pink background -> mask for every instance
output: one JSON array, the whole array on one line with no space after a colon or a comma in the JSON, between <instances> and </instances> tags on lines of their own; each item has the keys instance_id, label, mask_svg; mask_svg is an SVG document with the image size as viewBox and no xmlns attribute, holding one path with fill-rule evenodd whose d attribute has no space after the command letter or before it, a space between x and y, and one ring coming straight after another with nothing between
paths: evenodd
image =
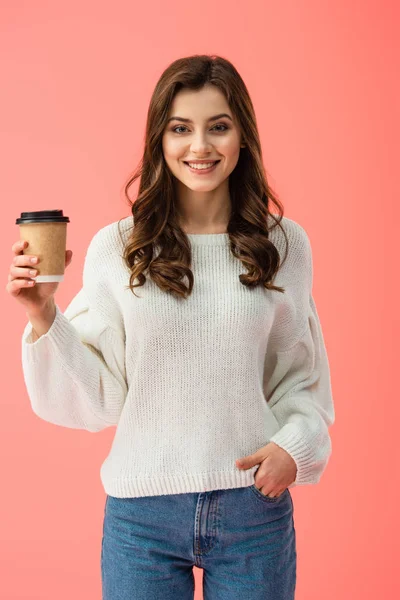
<instances>
[{"instance_id":1,"label":"pink background","mask_svg":"<svg viewBox=\"0 0 400 600\"><path fill-rule=\"evenodd\" d=\"M314 257L314 293L329 355L337 421L332 429L333 456L319 485L293 488L298 551L297 600L366 600L378 597L392 600L400 594L398 571L399 515L399 431L398 350L394 343L399 334L399 180L399 79L398 5L393 1L249 1L242 8L232 2L122 2L63 2L10 0L2 5L0 29L1 92L1 265L4 287L12 257L11 246L20 237L15 221L21 211L62 208L70 218L67 247L74 252L72 263L55 297L62 311L80 288L83 262L88 242L99 228L130 213L122 192L123 183L141 155L146 113L152 89L164 68L176 58L196 53L219 53L233 62L244 78L254 102L269 180L283 201L287 216L298 221L310 235ZM7 600L97 599L101 598L100 555L105 495L100 480L99 469L108 452L115 428L94 435L45 423L33 414L23 382L21 364L21 335L27 319L23 308L4 291L1 298L2 382L0 431L1 455L0 538L1 598ZM196 600L200 599L202 571L196 568Z\"/></svg>"}]
</instances>

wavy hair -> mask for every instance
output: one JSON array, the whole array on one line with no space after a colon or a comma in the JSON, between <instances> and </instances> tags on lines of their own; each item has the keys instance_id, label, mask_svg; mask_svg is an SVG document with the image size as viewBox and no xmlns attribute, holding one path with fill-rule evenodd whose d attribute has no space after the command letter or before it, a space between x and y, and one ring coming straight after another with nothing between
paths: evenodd
<instances>
[{"instance_id":1,"label":"wavy hair","mask_svg":"<svg viewBox=\"0 0 400 600\"><path fill-rule=\"evenodd\" d=\"M134 224L129 237L124 244L123 259L130 272L129 288L135 296L134 288L146 284L146 273L160 289L178 298L187 298L193 290L194 278L191 268L191 245L186 233L180 227L177 216L173 177L165 161L162 148L162 137L166 126L171 104L177 92L183 88L198 90L207 84L217 86L224 95L240 126L243 143L237 164L229 177L229 191L231 203L231 215L227 228L230 250L243 264L247 271L239 276L240 283L249 287L262 285L267 289L282 292L286 290L272 283L281 265L278 250L269 239L269 231L277 226L282 229L286 242L285 262L288 250L288 239L281 222L284 212L283 206L268 184L262 158L262 152L253 105L244 82L235 67L226 59L213 55L194 55L175 60L163 72L154 89L148 109L143 155L136 170L129 177L124 186L124 191L130 205ZM140 177L137 199L131 202L128 194L129 186ZM270 201L279 209L276 217L270 212ZM269 227L269 216L274 223ZM183 280L186 275L188 284Z\"/></svg>"}]
</instances>

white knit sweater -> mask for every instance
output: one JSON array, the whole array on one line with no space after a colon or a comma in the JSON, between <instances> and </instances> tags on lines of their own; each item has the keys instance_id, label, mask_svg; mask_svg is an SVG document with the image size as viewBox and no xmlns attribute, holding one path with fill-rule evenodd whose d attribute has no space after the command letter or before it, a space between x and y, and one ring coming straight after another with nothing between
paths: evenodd
<instances>
[{"instance_id":1,"label":"white knit sweater","mask_svg":"<svg viewBox=\"0 0 400 600\"><path fill-rule=\"evenodd\" d=\"M129 271L121 258L123 246L118 233L118 221L101 228L90 241L83 269L83 286L63 313L56 303L56 317L48 332L33 343L31 322L27 323L22 336L22 362L24 379L34 414L55 425L95 432L117 425L109 455L101 466L100 474L105 493L117 497L134 497L205 491L248 486L254 483L258 465L246 470L238 469L234 460L255 452L272 440L292 456L298 467L296 480L290 486L318 483L333 450L328 428L335 421L328 361L321 328L312 293L313 268L310 241L304 229L286 216L281 220L289 239L289 256L273 282L287 289L284 294L261 287L249 288L240 283L239 274L247 272L241 262L230 251L228 234L189 234L192 250L193 291L187 300L174 298L157 287L148 276L144 287L135 288L136 298L129 289ZM282 256L285 248L283 235L278 226L269 236ZM120 222L121 233L126 237L134 221L131 215Z\"/></svg>"}]
</instances>

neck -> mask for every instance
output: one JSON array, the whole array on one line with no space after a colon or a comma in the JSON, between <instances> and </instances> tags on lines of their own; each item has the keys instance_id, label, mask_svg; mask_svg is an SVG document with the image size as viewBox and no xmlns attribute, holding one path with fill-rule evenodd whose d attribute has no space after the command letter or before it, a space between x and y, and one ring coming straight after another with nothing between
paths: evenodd
<instances>
[{"instance_id":1,"label":"neck","mask_svg":"<svg viewBox=\"0 0 400 600\"><path fill-rule=\"evenodd\" d=\"M199 192L192 190L185 186L181 182L177 182L176 197L176 202L175 206L177 218L180 226L186 233L225 233L231 216L231 203L227 181L222 185L209 192Z\"/></svg>"}]
</instances>

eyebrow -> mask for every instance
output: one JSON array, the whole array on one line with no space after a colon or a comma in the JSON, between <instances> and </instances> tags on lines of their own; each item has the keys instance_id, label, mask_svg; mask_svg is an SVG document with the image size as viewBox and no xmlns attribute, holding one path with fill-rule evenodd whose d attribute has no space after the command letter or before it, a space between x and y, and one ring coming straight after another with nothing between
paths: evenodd
<instances>
[{"instance_id":1,"label":"eyebrow","mask_svg":"<svg viewBox=\"0 0 400 600\"><path fill-rule=\"evenodd\" d=\"M189 119L180 117L178 116L172 116L167 120L167 124L168 123L173 120L175 120L187 123L193 123L193 121ZM209 118L208 121L209 122L225 117L229 119L233 122L232 118L228 114L224 113L219 114Z\"/></svg>"}]
</instances>

